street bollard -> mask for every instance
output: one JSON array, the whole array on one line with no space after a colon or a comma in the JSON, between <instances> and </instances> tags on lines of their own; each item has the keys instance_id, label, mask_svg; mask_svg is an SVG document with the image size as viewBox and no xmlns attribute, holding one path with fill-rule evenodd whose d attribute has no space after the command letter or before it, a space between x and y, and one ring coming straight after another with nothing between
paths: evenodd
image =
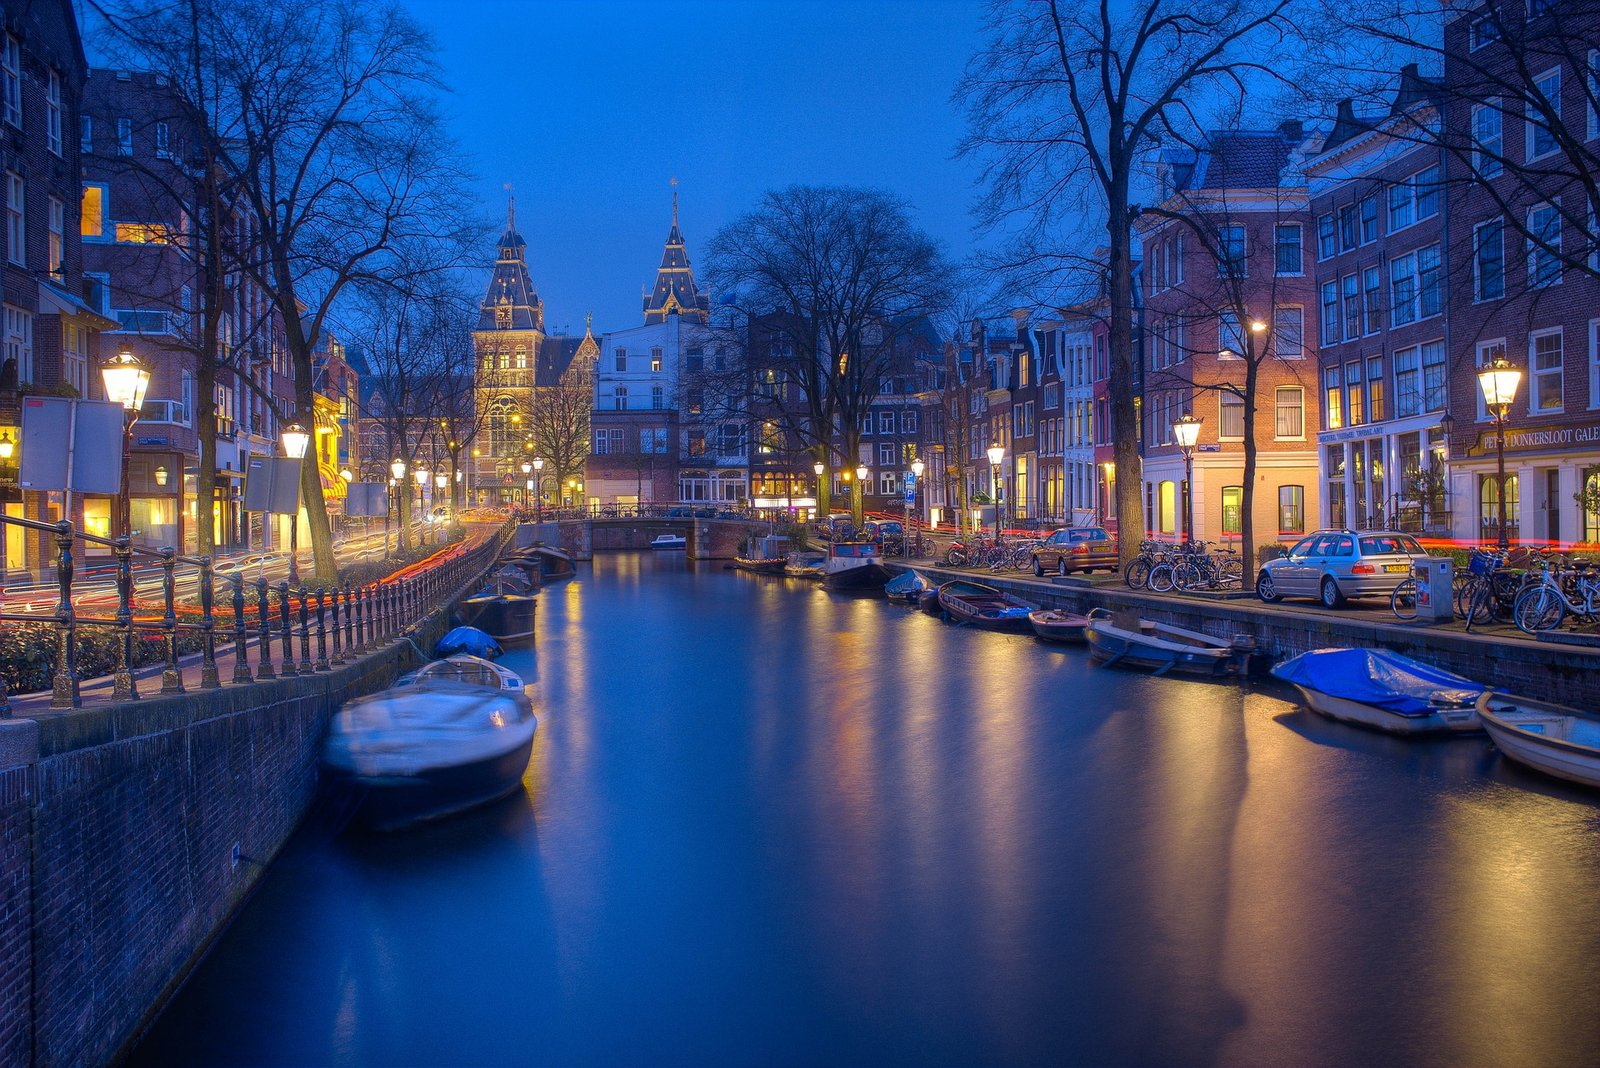
<instances>
[{"instance_id":1,"label":"street bollard","mask_svg":"<svg viewBox=\"0 0 1600 1068\"><path fill-rule=\"evenodd\" d=\"M201 690L221 688L220 677L215 657L214 579L210 555L201 555L200 559L200 592L202 612L202 651Z\"/></svg>"},{"instance_id":2,"label":"street bollard","mask_svg":"<svg viewBox=\"0 0 1600 1068\"><path fill-rule=\"evenodd\" d=\"M133 589L131 571L131 547L127 535L116 539L114 550L117 563L116 583L118 603L115 617L117 626L118 664L114 679L113 693L117 699L136 700L139 696L134 674Z\"/></svg>"},{"instance_id":3,"label":"street bollard","mask_svg":"<svg viewBox=\"0 0 1600 1068\"><path fill-rule=\"evenodd\" d=\"M256 581L259 609L259 664L256 677L263 680L269 680L275 677L272 655L272 635L268 585L264 578L260 578Z\"/></svg>"},{"instance_id":4,"label":"street bollard","mask_svg":"<svg viewBox=\"0 0 1600 1068\"><path fill-rule=\"evenodd\" d=\"M235 684L250 684L253 680L248 661L248 633L246 617L246 605L244 593L244 579L242 574L232 575L233 594L233 608L235 617L234 634L234 667L231 681Z\"/></svg>"},{"instance_id":5,"label":"street bollard","mask_svg":"<svg viewBox=\"0 0 1600 1068\"><path fill-rule=\"evenodd\" d=\"M300 662L298 670L299 675L312 675L315 669L312 661L310 628L308 614L308 589L303 584L298 587L300 643Z\"/></svg>"},{"instance_id":6,"label":"street bollard","mask_svg":"<svg viewBox=\"0 0 1600 1068\"><path fill-rule=\"evenodd\" d=\"M315 671L325 672L330 670L328 651L326 627L326 593L324 588L318 587L316 594L317 659L315 665Z\"/></svg>"},{"instance_id":7,"label":"street bollard","mask_svg":"<svg viewBox=\"0 0 1600 1068\"><path fill-rule=\"evenodd\" d=\"M73 530L70 522L62 521L56 527L58 592L57 621L57 664L52 680L52 708L81 707L80 687L76 666L75 612L72 604L73 562L72 546Z\"/></svg>"},{"instance_id":8,"label":"street bollard","mask_svg":"<svg viewBox=\"0 0 1600 1068\"><path fill-rule=\"evenodd\" d=\"M178 646L176 608L176 550L168 545L159 550L162 558L164 611L163 620L165 655L161 691L164 694L185 692L181 672L178 665Z\"/></svg>"}]
</instances>

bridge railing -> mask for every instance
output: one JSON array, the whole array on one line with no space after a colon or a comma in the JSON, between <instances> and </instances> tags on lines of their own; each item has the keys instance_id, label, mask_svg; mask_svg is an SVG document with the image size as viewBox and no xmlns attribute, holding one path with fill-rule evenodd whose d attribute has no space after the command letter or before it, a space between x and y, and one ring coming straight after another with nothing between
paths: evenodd
<instances>
[{"instance_id":1,"label":"bridge railing","mask_svg":"<svg viewBox=\"0 0 1600 1068\"><path fill-rule=\"evenodd\" d=\"M772 516L752 508L700 503L657 504L643 503L639 504L599 504L537 509L518 506L512 510L513 517L522 521L567 521L597 519L707 520L740 520L768 522Z\"/></svg>"},{"instance_id":2,"label":"bridge railing","mask_svg":"<svg viewBox=\"0 0 1600 1068\"><path fill-rule=\"evenodd\" d=\"M217 658L219 641L232 659L230 682L235 685L328 671L376 649L404 632L496 559L513 533L507 524L488 537L447 546L425 559L375 582L291 587L287 581L248 580L243 574L217 576L210 555L186 556L169 547L154 550L132 545L127 537L107 538L77 530L73 524L0 516L0 535L8 525L51 534L55 543L56 603L52 613L0 612L0 623L54 623L55 661L51 671L51 708L68 709L83 706L78 658L84 632L111 632L116 640L111 700L139 700L137 640L153 633L162 641L161 695L187 691L180 661L181 636L198 636L200 690L222 687ZM75 546L109 546L115 558L115 611L109 615L81 614L74 604ZM133 573L135 559L158 561L162 576L160 613L139 613ZM179 599L177 568L181 563L197 568L198 606ZM4 676L0 676L0 718L9 718L12 712ZM273 645L281 646L278 664L274 664Z\"/></svg>"}]
</instances>

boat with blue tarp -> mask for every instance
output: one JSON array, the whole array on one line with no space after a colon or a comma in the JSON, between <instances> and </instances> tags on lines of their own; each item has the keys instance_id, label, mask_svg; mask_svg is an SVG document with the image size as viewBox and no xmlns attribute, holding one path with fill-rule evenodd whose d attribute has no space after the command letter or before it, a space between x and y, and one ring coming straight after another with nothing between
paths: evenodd
<instances>
[{"instance_id":1,"label":"boat with blue tarp","mask_svg":"<svg viewBox=\"0 0 1600 1068\"><path fill-rule=\"evenodd\" d=\"M1298 689L1308 707L1322 715L1399 735L1451 734L1483 731L1477 707L1478 698L1491 688L1386 649L1314 649L1273 667L1270 673Z\"/></svg>"}]
</instances>

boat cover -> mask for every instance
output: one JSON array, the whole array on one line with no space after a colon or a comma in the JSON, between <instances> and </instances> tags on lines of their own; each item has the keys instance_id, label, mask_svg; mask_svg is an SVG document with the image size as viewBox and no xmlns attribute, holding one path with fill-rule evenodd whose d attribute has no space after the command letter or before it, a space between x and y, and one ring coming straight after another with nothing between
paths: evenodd
<instances>
[{"instance_id":1,"label":"boat cover","mask_svg":"<svg viewBox=\"0 0 1600 1068\"><path fill-rule=\"evenodd\" d=\"M434 655L440 659L463 653L492 660L503 654L503 649L496 639L480 629L468 626L461 626L448 631L440 640L436 646Z\"/></svg>"},{"instance_id":2,"label":"boat cover","mask_svg":"<svg viewBox=\"0 0 1600 1068\"><path fill-rule=\"evenodd\" d=\"M913 570L909 570L901 573L887 583L884 591L890 595L907 595L915 593L919 594L930 587L930 582L925 576Z\"/></svg>"},{"instance_id":3,"label":"boat cover","mask_svg":"<svg viewBox=\"0 0 1600 1068\"><path fill-rule=\"evenodd\" d=\"M1310 651L1273 667L1270 673L1284 681L1339 698L1374 706L1405 717L1421 717L1435 712L1439 705L1470 704L1489 687L1392 652L1374 649L1323 649Z\"/></svg>"}]
</instances>

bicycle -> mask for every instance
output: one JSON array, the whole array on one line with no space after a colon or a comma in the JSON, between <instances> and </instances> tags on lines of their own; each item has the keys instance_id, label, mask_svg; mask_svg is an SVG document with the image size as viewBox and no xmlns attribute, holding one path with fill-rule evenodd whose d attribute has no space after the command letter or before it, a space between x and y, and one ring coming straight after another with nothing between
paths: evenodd
<instances>
[{"instance_id":1,"label":"bicycle","mask_svg":"<svg viewBox=\"0 0 1600 1068\"><path fill-rule=\"evenodd\" d=\"M1405 579L1391 592L1390 605L1391 611L1397 619L1404 621L1414 620L1417 616L1417 595L1418 585L1415 577Z\"/></svg>"},{"instance_id":2,"label":"bicycle","mask_svg":"<svg viewBox=\"0 0 1600 1068\"><path fill-rule=\"evenodd\" d=\"M1513 609L1513 621L1519 629L1528 634L1551 630L1561 625L1569 612L1580 617L1583 622L1593 622L1600 613L1600 574L1593 573L1587 564L1559 571L1561 578L1553 577L1551 567L1543 566L1538 582L1524 589L1518 596ZM1575 597L1569 597L1565 587L1570 587Z\"/></svg>"}]
</instances>

